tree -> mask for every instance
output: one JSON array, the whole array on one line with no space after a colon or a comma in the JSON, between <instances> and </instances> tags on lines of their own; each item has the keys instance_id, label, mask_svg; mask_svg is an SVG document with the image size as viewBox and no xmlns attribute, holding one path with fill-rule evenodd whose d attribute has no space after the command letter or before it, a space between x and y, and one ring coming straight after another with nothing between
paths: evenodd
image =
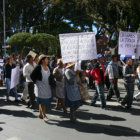
<instances>
[{"instance_id":1,"label":"tree","mask_svg":"<svg viewBox=\"0 0 140 140\"><path fill-rule=\"evenodd\" d=\"M60 53L60 48L59 41L55 36L43 33L34 34L26 33L17 33L15 34L9 38L8 42L7 43L12 46L11 49L12 52L15 52L20 54L27 55L27 53L31 50L33 50L39 54L46 54L51 55Z\"/></svg>"},{"instance_id":2,"label":"tree","mask_svg":"<svg viewBox=\"0 0 140 140\"><path fill-rule=\"evenodd\" d=\"M49 34L41 33L36 33L38 34L33 34L30 38L29 37L27 41L28 45L29 46L33 49L40 54L43 54L41 53L49 55L58 54L60 49L60 47L59 40L54 36Z\"/></svg>"},{"instance_id":3,"label":"tree","mask_svg":"<svg viewBox=\"0 0 140 140\"><path fill-rule=\"evenodd\" d=\"M6 0L6 34L8 38L15 33L20 32L33 32L33 34L40 33L45 33L52 34L56 36L61 33L77 32L86 31L93 31L93 26L97 28L97 34L96 36L97 40L101 36L105 34L109 38L108 43L108 47L113 47L117 45L119 32L122 30L127 31L137 32L140 27L140 1L138 0L72 0L70 1L62 0L15 0ZM0 16L0 40L3 41L3 25L2 14ZM2 1L0 1L0 12L2 13Z\"/></svg>"},{"instance_id":4,"label":"tree","mask_svg":"<svg viewBox=\"0 0 140 140\"><path fill-rule=\"evenodd\" d=\"M27 39L31 37L31 34L29 33L17 33L15 34L8 39L7 43L10 45L11 45L11 51L14 52L19 53L19 54L24 52L26 50L31 49L27 47L28 43L27 45Z\"/></svg>"}]
</instances>

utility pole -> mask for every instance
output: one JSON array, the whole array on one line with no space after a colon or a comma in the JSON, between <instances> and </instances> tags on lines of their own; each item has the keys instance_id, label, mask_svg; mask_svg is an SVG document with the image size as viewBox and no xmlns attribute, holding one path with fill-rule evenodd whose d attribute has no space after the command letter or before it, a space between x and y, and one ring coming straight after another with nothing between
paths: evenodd
<instances>
[{"instance_id":1,"label":"utility pole","mask_svg":"<svg viewBox=\"0 0 140 140\"><path fill-rule=\"evenodd\" d=\"M6 38L5 25L5 0L3 0L3 27L4 37L3 35L4 39L3 37L4 45L5 47L6 45ZM6 48L4 48L4 55L6 55Z\"/></svg>"}]
</instances>

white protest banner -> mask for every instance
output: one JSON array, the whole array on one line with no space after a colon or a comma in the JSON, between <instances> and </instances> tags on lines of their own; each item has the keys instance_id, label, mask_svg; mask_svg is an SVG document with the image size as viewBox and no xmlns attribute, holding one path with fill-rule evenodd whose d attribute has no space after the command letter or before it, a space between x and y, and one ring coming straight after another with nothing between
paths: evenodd
<instances>
[{"instance_id":1,"label":"white protest banner","mask_svg":"<svg viewBox=\"0 0 140 140\"><path fill-rule=\"evenodd\" d=\"M78 49L77 51L78 47L78 36L77 36L74 34L61 34L59 35L61 47L61 51L63 62L63 63L74 62L72 61L77 61L77 57Z\"/></svg>"},{"instance_id":2,"label":"white protest banner","mask_svg":"<svg viewBox=\"0 0 140 140\"><path fill-rule=\"evenodd\" d=\"M128 55L132 55L136 57L137 59L140 55L140 34L138 33L129 32L121 31L119 35L119 54Z\"/></svg>"},{"instance_id":3,"label":"white protest banner","mask_svg":"<svg viewBox=\"0 0 140 140\"><path fill-rule=\"evenodd\" d=\"M11 82L10 89L14 88L15 87L19 84L19 80L20 70L18 69L20 69L18 65L17 68L16 66L13 70L12 68L11 77Z\"/></svg>"},{"instance_id":4,"label":"white protest banner","mask_svg":"<svg viewBox=\"0 0 140 140\"><path fill-rule=\"evenodd\" d=\"M136 52L137 50L136 58L139 58L140 56L140 33L137 33L137 42L136 49L137 47Z\"/></svg>"},{"instance_id":5,"label":"white protest banner","mask_svg":"<svg viewBox=\"0 0 140 140\"><path fill-rule=\"evenodd\" d=\"M128 55L136 55L136 50L137 38L137 34L132 32L129 32L121 31L119 35L119 54Z\"/></svg>"},{"instance_id":6,"label":"white protest banner","mask_svg":"<svg viewBox=\"0 0 140 140\"><path fill-rule=\"evenodd\" d=\"M4 63L4 60L2 59L0 59L0 67L3 67Z\"/></svg>"},{"instance_id":7,"label":"white protest banner","mask_svg":"<svg viewBox=\"0 0 140 140\"><path fill-rule=\"evenodd\" d=\"M97 59L97 55L96 42L95 35L92 31L92 33L88 33L80 34L79 37L79 60L88 60Z\"/></svg>"},{"instance_id":8,"label":"white protest banner","mask_svg":"<svg viewBox=\"0 0 140 140\"><path fill-rule=\"evenodd\" d=\"M95 38L95 34L92 32L88 32L86 33L76 33L64 34L60 34L59 36L61 47L61 51L63 62L64 63L72 62L75 61L75 62L83 60L91 60L97 58L96 42Z\"/></svg>"}]
</instances>

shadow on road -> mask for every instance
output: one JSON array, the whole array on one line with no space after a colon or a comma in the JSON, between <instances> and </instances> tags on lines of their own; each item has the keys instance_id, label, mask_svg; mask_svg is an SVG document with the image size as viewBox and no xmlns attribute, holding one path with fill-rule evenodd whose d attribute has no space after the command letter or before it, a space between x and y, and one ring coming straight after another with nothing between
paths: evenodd
<instances>
[{"instance_id":1,"label":"shadow on road","mask_svg":"<svg viewBox=\"0 0 140 140\"><path fill-rule=\"evenodd\" d=\"M52 121L48 121L47 124L54 125L56 125L60 127L71 128L76 130L80 132L89 133L98 133L114 136L126 136L124 137L128 136L126 137L132 136L130 137L134 136L137 137L135 136L140 136L140 132L137 132L136 130L126 127L114 125L110 125L98 124L97 123L91 124L87 123L79 122L75 124L74 124L69 121L64 121L50 120Z\"/></svg>"},{"instance_id":2,"label":"shadow on road","mask_svg":"<svg viewBox=\"0 0 140 140\"><path fill-rule=\"evenodd\" d=\"M77 116L79 119L86 120L94 119L95 120L102 120L117 121L124 121L127 120L121 117L111 116L104 114L94 114L96 113L92 114L94 113L84 112L82 109L81 111L77 111Z\"/></svg>"},{"instance_id":3,"label":"shadow on road","mask_svg":"<svg viewBox=\"0 0 140 140\"><path fill-rule=\"evenodd\" d=\"M121 117L111 116L103 114L96 114L88 112L85 111L87 110L78 110L76 113L77 118L78 118L82 120L92 120L90 119L97 120L102 120L117 121L125 121L127 120ZM64 114L64 113L59 111L55 111L51 110L52 111L48 113L55 116L56 115L61 117L62 118L70 117L67 115L69 114Z\"/></svg>"},{"instance_id":4,"label":"shadow on road","mask_svg":"<svg viewBox=\"0 0 140 140\"><path fill-rule=\"evenodd\" d=\"M129 109L125 109L120 106L107 105L108 109L109 107L111 111L116 111L125 113L129 113L133 115L137 115L135 116L140 115L140 109L134 108L133 107Z\"/></svg>"},{"instance_id":5,"label":"shadow on road","mask_svg":"<svg viewBox=\"0 0 140 140\"><path fill-rule=\"evenodd\" d=\"M5 124L5 122L0 122L0 124Z\"/></svg>"},{"instance_id":6,"label":"shadow on road","mask_svg":"<svg viewBox=\"0 0 140 140\"><path fill-rule=\"evenodd\" d=\"M19 106L23 106L21 104L17 103L14 101L8 102L4 100L6 99L0 99L0 107L5 106L10 106L14 105ZM20 102L20 103L24 104L21 102Z\"/></svg>"},{"instance_id":7,"label":"shadow on road","mask_svg":"<svg viewBox=\"0 0 140 140\"><path fill-rule=\"evenodd\" d=\"M18 110L10 110L4 109L0 109L0 114L11 115L15 116L16 117L23 117L28 118L26 117L33 118L37 118L33 113L22 110L16 111Z\"/></svg>"},{"instance_id":8,"label":"shadow on road","mask_svg":"<svg viewBox=\"0 0 140 140\"><path fill-rule=\"evenodd\" d=\"M0 127L0 131L2 131L4 129Z\"/></svg>"}]
</instances>

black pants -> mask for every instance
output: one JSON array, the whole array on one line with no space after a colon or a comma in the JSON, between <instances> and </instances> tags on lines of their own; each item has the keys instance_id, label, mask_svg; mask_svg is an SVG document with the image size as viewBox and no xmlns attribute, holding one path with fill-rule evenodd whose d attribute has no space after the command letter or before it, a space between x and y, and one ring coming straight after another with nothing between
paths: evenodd
<instances>
[{"instance_id":1,"label":"black pants","mask_svg":"<svg viewBox=\"0 0 140 140\"><path fill-rule=\"evenodd\" d=\"M95 89L95 83L92 77L90 75L89 80L89 85L88 85L90 89Z\"/></svg>"},{"instance_id":2,"label":"black pants","mask_svg":"<svg viewBox=\"0 0 140 140\"><path fill-rule=\"evenodd\" d=\"M118 89L118 79L114 79L114 83L111 79L110 82L110 86L109 91L107 96L107 100L110 100L114 94L116 95L117 99L118 102L120 99L120 93Z\"/></svg>"},{"instance_id":3,"label":"black pants","mask_svg":"<svg viewBox=\"0 0 140 140\"><path fill-rule=\"evenodd\" d=\"M34 87L34 83L32 82L28 82L28 86L29 100L29 106L32 105L30 106L35 106L35 100Z\"/></svg>"},{"instance_id":4,"label":"black pants","mask_svg":"<svg viewBox=\"0 0 140 140\"><path fill-rule=\"evenodd\" d=\"M109 90L110 86L110 82L108 76L107 76L105 80L105 84L107 89Z\"/></svg>"},{"instance_id":5,"label":"black pants","mask_svg":"<svg viewBox=\"0 0 140 140\"><path fill-rule=\"evenodd\" d=\"M133 102L134 86L135 86L134 83L125 83L124 85L126 89L127 92L124 99L123 98L122 105L123 105L127 104L127 108L130 108Z\"/></svg>"}]
</instances>

